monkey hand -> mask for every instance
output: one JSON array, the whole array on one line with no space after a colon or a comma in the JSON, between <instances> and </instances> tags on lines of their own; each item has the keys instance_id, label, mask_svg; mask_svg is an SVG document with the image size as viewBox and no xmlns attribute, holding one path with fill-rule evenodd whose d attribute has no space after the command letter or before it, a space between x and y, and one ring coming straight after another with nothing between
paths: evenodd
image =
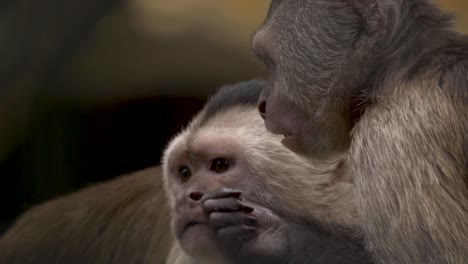
<instances>
[{"instance_id":1,"label":"monkey hand","mask_svg":"<svg viewBox=\"0 0 468 264\"><path fill-rule=\"evenodd\" d=\"M284 220L265 207L246 201L241 198L241 191L223 188L204 195L202 199L202 204L203 210L207 213L210 225L219 241L221 249L236 262L247 263L283 263L283 260L287 259L288 252L287 225Z\"/></svg>"}]
</instances>

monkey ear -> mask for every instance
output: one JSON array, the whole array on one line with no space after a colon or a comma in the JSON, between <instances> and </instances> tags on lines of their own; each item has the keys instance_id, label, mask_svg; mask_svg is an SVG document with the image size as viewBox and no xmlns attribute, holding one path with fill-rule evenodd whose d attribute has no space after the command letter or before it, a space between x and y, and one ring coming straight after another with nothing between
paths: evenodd
<instances>
[{"instance_id":1,"label":"monkey ear","mask_svg":"<svg viewBox=\"0 0 468 264\"><path fill-rule=\"evenodd\" d=\"M383 8L381 0L349 0L356 13L361 17L362 21L362 40L361 44L367 49L377 48L387 34L386 33L385 11Z\"/></svg>"},{"instance_id":2,"label":"monkey ear","mask_svg":"<svg viewBox=\"0 0 468 264\"><path fill-rule=\"evenodd\" d=\"M381 7L379 0L350 0L351 3L355 10L359 15L362 19L362 23L364 27L365 33L370 36L373 37L380 34L380 32L384 30L384 22L383 15Z\"/></svg>"}]
</instances>

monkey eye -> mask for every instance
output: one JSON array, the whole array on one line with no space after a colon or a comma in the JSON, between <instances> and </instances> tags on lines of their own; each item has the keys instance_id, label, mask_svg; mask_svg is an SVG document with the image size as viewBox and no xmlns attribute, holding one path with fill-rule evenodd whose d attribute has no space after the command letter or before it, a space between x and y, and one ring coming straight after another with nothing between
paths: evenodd
<instances>
[{"instance_id":1,"label":"monkey eye","mask_svg":"<svg viewBox=\"0 0 468 264\"><path fill-rule=\"evenodd\" d=\"M191 170L186 166L182 166L181 168L180 166L178 173L179 173L179 177L180 177L182 181L184 181L188 180L191 176Z\"/></svg>"},{"instance_id":2,"label":"monkey eye","mask_svg":"<svg viewBox=\"0 0 468 264\"><path fill-rule=\"evenodd\" d=\"M213 159L210 168L210 170L217 173L222 173L228 170L230 165L229 160L222 158L215 158L217 159Z\"/></svg>"}]
</instances>

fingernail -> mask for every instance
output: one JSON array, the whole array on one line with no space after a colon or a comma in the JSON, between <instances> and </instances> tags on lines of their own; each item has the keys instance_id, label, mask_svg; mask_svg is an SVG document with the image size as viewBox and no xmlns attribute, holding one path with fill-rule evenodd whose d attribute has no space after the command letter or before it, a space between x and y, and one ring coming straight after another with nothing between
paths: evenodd
<instances>
[{"instance_id":1,"label":"fingernail","mask_svg":"<svg viewBox=\"0 0 468 264\"><path fill-rule=\"evenodd\" d=\"M236 199L239 199L241 195L241 192L232 192L234 193L230 193L229 196Z\"/></svg>"},{"instance_id":2,"label":"fingernail","mask_svg":"<svg viewBox=\"0 0 468 264\"><path fill-rule=\"evenodd\" d=\"M243 212L250 213L254 211L254 209L250 207L247 207L243 206L239 208L241 209L240 210Z\"/></svg>"}]
</instances>

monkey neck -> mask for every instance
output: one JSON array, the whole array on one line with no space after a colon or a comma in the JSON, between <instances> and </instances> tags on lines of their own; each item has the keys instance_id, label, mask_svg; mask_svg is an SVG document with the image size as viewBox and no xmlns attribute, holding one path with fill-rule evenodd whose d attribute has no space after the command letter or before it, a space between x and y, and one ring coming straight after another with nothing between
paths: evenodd
<instances>
[{"instance_id":1,"label":"monkey neck","mask_svg":"<svg viewBox=\"0 0 468 264\"><path fill-rule=\"evenodd\" d=\"M410 79L428 67L438 62L434 57L435 54L442 54L436 50L441 50L456 37L457 34L448 29L451 25L451 17L441 11L427 1L410 0L408 1L403 1L397 6L393 6L387 10L387 19L383 21L384 27L384 35L375 46L375 55L370 61L369 70L369 76L373 77L368 79L364 87L375 94L382 95L378 84L405 81Z\"/></svg>"}]
</instances>

